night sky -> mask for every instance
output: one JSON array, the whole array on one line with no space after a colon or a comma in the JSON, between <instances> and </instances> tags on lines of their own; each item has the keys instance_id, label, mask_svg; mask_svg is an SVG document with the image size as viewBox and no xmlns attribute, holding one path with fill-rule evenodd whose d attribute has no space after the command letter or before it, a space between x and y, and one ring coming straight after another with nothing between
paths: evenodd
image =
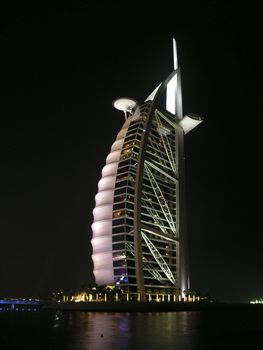
<instances>
[{"instance_id":1,"label":"night sky","mask_svg":"<svg viewBox=\"0 0 263 350\"><path fill-rule=\"evenodd\" d=\"M179 64L182 70L182 81L184 113L191 112L204 116L205 122L185 137L187 200L187 225L188 229L192 288L227 302L245 302L252 298L263 295L262 222L262 119L260 75L262 63L259 58L262 42L260 31L260 10L247 4L219 1L193 2L163 2L140 5L136 3L116 1L107 7L101 2L82 0L35 7L12 4L1 10L1 46L0 65L1 87L1 110L0 235L0 297L48 297L56 288L76 289L94 282L91 257L91 235L92 213L97 186L106 157L124 120L123 115L112 107L112 101L119 96L130 96L140 102L172 71L172 37L177 39Z\"/></svg>"}]
</instances>

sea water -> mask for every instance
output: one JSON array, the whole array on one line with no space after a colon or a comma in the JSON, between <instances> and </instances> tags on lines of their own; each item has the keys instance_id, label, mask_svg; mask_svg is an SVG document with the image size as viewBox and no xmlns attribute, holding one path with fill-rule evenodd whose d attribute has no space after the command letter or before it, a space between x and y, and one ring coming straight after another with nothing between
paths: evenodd
<instances>
[{"instance_id":1,"label":"sea water","mask_svg":"<svg viewBox=\"0 0 263 350\"><path fill-rule=\"evenodd\" d=\"M185 312L156 312L134 313L50 311L46 310L38 311L0 311L0 350L16 349L39 350L43 349L96 350L119 350L124 349L141 350L167 350L171 349L178 350L204 350L208 349L215 350L236 349L263 350L263 309L254 307L241 307Z\"/></svg>"}]
</instances>

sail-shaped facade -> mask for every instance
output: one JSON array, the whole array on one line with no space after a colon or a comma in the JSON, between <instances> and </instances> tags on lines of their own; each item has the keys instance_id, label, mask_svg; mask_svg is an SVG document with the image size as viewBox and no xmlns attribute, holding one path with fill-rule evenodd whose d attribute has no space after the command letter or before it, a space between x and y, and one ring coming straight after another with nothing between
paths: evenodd
<instances>
[{"instance_id":1,"label":"sail-shaped facade","mask_svg":"<svg viewBox=\"0 0 263 350\"><path fill-rule=\"evenodd\" d=\"M143 103L134 105L130 108L125 109L126 119L112 146L104 167L102 171L102 176L98 184L98 192L95 198L96 204L93 212L92 237L94 273L97 285L116 284L122 287L131 294L135 293L139 294L141 300L145 300L147 290L168 290L176 289L187 290L189 286L189 279L187 245L185 211L184 154L184 136L202 121L202 117L191 114L183 117L182 110L180 69L175 66L174 70L153 92Z\"/></svg>"}]
</instances>

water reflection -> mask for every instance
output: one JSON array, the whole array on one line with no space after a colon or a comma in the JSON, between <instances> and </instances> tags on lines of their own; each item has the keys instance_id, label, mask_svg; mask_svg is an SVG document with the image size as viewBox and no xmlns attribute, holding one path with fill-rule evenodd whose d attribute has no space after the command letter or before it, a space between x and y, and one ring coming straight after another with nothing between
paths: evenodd
<instances>
[{"instance_id":1,"label":"water reflection","mask_svg":"<svg viewBox=\"0 0 263 350\"><path fill-rule=\"evenodd\" d=\"M148 350L222 350L245 349L262 350L263 336L262 309L241 306L237 308L203 310L199 312L127 313L95 313L58 311L20 312L11 311L7 312L0 312L0 349L9 350L14 349L61 350Z\"/></svg>"},{"instance_id":2,"label":"water reflection","mask_svg":"<svg viewBox=\"0 0 263 350\"><path fill-rule=\"evenodd\" d=\"M61 319L63 319L63 313L61 311L57 311L56 313L55 311L53 322L53 328L57 328L60 327L61 323Z\"/></svg>"},{"instance_id":3,"label":"water reflection","mask_svg":"<svg viewBox=\"0 0 263 350\"><path fill-rule=\"evenodd\" d=\"M98 313L83 312L72 314L71 326L71 330L68 334L69 338L69 349L117 350L122 349L138 349L151 350L164 348L165 349L189 350L194 349L195 335L195 320L197 313L186 312L174 313Z\"/></svg>"}]
</instances>

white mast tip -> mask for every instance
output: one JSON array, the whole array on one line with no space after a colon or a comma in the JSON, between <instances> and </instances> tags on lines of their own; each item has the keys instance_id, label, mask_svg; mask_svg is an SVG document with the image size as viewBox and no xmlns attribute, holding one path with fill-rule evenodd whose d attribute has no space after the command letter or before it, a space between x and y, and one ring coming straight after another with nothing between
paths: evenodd
<instances>
[{"instance_id":1,"label":"white mast tip","mask_svg":"<svg viewBox=\"0 0 263 350\"><path fill-rule=\"evenodd\" d=\"M173 57L174 69L175 71L178 67L178 65L177 52L176 41L173 37Z\"/></svg>"}]
</instances>

